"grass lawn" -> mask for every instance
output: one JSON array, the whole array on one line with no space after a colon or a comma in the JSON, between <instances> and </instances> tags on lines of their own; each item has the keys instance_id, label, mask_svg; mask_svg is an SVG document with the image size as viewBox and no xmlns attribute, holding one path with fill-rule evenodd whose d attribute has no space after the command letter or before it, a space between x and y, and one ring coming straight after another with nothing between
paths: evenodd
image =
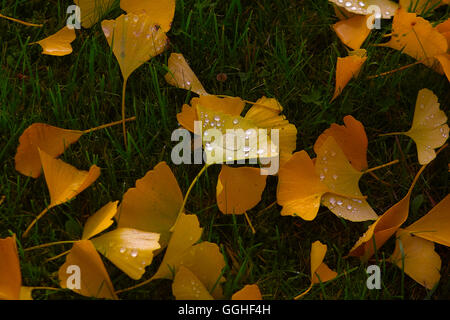
<instances>
[{"instance_id":1,"label":"grass lawn","mask_svg":"<svg viewBox=\"0 0 450 320\"><path fill-rule=\"evenodd\" d=\"M344 116L350 114L364 124L369 140L368 160L370 168L398 159L401 163L375 172L381 182L369 175L362 176L360 187L379 216L405 196L415 174L419 169L415 144L408 137L378 137L382 133L408 130L411 124L418 91L427 87L438 96L443 110L448 113L450 102L450 86L446 78L421 64L374 80L366 78L416 61L392 49L376 47L390 31L391 21L384 19L382 30L373 32L363 46L368 52L368 59L358 79L352 80L339 98L332 102L337 57L347 56L347 50L329 26L337 21L333 8L327 0L178 0L168 50L142 66L129 78L127 90L127 117L137 115L137 121L128 123L129 143L125 150L120 126L86 135L64 153L61 159L83 170L96 163L102 170L100 178L90 187L69 203L54 208L33 228L29 237L23 240L21 234L36 215L48 204L49 196L44 179L27 178L14 170L14 158L20 134L33 122L43 122L63 128L83 130L120 119L122 78L118 63L111 51L99 24L78 32L71 55L60 57L42 55L40 45L27 45L53 34L65 25L67 7L73 3L67 0L0 0L0 12L9 16L44 24L44 28L33 28L0 19L0 193L4 200L0 207L0 239L17 233L23 280L26 286L59 287L57 272L65 258L44 262L49 258L70 249L72 245L61 245L24 253L23 248L56 241L79 239L86 218L110 201L121 200L123 193L161 161L166 161L172 169L184 193L202 165L173 165L170 158L172 146L171 132L178 127L176 115L194 95L169 85L163 80L170 52L182 52L209 93L236 96L254 102L262 96L277 98L284 108L284 115L298 128L297 151L304 150L314 157L312 146L321 132L335 122L341 124ZM213 166L202 176L192 192L186 207L189 212L197 214L204 230L202 239L219 244L226 260L224 291L227 298L246 284L258 283L264 299L291 299L309 287L311 243L318 240L328 245L325 262L340 275L337 279L315 287L303 299L446 299L450 298L449 249L436 244L436 250L442 259L441 280L436 289L428 291L386 260L394 250L394 237L387 242L370 263L380 265L382 273L382 290L367 290L366 264L355 258L343 258L372 222L355 223L338 218L323 206L312 223L293 217L281 217L279 205L266 208L276 201L277 177L269 177L261 203L248 213L257 234L253 234L244 216L224 216L216 206L216 184L220 166ZM449 192L448 148L425 169L413 192L407 225L425 214ZM123 299L173 299L170 280L157 280L143 287L120 295ZM137 283L104 259L115 288L119 290ZM33 293L34 299L78 299L84 298L70 291L39 291ZM442 21L450 16L449 6L443 6L426 17L433 21ZM154 274L162 258L159 254L144 276L144 280ZM113 19L122 13L117 0L116 6L105 18ZM218 81L217 75L223 73L228 77L225 81Z\"/></svg>"}]
</instances>

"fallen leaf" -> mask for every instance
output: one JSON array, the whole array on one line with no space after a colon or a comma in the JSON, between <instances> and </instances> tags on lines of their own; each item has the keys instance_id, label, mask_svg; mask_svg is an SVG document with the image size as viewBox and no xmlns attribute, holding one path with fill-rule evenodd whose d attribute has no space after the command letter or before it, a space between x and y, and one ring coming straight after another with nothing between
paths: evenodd
<instances>
[{"instance_id":1,"label":"fallen leaf","mask_svg":"<svg viewBox=\"0 0 450 320\"><path fill-rule=\"evenodd\" d=\"M262 300L262 296L259 288L258 285L254 284L252 285L247 285L242 289L232 295L232 300Z\"/></svg>"},{"instance_id":2,"label":"fallen leaf","mask_svg":"<svg viewBox=\"0 0 450 320\"><path fill-rule=\"evenodd\" d=\"M450 4L449 0L400 0L399 3L401 7L406 9L411 12L416 12L417 14L421 14L425 13L430 10L435 9L445 4Z\"/></svg>"},{"instance_id":3,"label":"fallen leaf","mask_svg":"<svg viewBox=\"0 0 450 320\"><path fill-rule=\"evenodd\" d=\"M345 8L347 11L358 14L363 15L368 15L377 13L369 8L374 7L380 8L381 18L386 19L390 19L394 14L398 8L398 4L392 1L388 0L366 0L362 1L352 0L347 1L339 0L328 0L331 2L337 5L337 6Z\"/></svg>"},{"instance_id":4,"label":"fallen leaf","mask_svg":"<svg viewBox=\"0 0 450 320\"><path fill-rule=\"evenodd\" d=\"M99 210L93 215L89 217L84 226L82 240L87 240L107 229L114 223L113 217L117 214L117 209L118 201L114 202L110 202L103 207Z\"/></svg>"},{"instance_id":5,"label":"fallen leaf","mask_svg":"<svg viewBox=\"0 0 450 320\"><path fill-rule=\"evenodd\" d=\"M57 56L63 56L71 54L73 50L71 44L76 38L75 29L70 29L66 26L56 33L44 39L35 43L40 44L43 49L43 54Z\"/></svg>"},{"instance_id":6,"label":"fallen leaf","mask_svg":"<svg viewBox=\"0 0 450 320\"><path fill-rule=\"evenodd\" d=\"M175 276L172 284L172 288L173 294L177 300L212 300L214 299L211 295L208 290L198 278L190 270L181 265Z\"/></svg>"},{"instance_id":7,"label":"fallen leaf","mask_svg":"<svg viewBox=\"0 0 450 320\"><path fill-rule=\"evenodd\" d=\"M169 72L165 75L165 79L169 84L179 88L189 90L198 94L199 95L208 95L201 83L186 61L183 55L176 53L172 53L169 58L168 62L168 66Z\"/></svg>"},{"instance_id":8,"label":"fallen leaf","mask_svg":"<svg viewBox=\"0 0 450 320\"><path fill-rule=\"evenodd\" d=\"M174 17L176 1L174 0L120 0L120 8L128 13L140 13L143 11L149 16L154 23L160 26L164 32L168 32L171 28L172 21Z\"/></svg>"},{"instance_id":9,"label":"fallen leaf","mask_svg":"<svg viewBox=\"0 0 450 320\"><path fill-rule=\"evenodd\" d=\"M85 28L90 28L94 25L106 14L111 10L114 4L115 0L74 0L75 5L80 6L81 21L81 25Z\"/></svg>"},{"instance_id":10,"label":"fallen leaf","mask_svg":"<svg viewBox=\"0 0 450 320\"><path fill-rule=\"evenodd\" d=\"M357 15L352 17L338 22L333 25L333 29L341 41L346 45L354 50L360 49L361 46L370 34L371 30L367 27L368 23L368 17L361 15Z\"/></svg>"},{"instance_id":11,"label":"fallen leaf","mask_svg":"<svg viewBox=\"0 0 450 320\"><path fill-rule=\"evenodd\" d=\"M20 296L21 286L22 282L20 264L17 250L16 241L15 237L9 237L4 239L0 239L0 300L19 300Z\"/></svg>"}]
</instances>

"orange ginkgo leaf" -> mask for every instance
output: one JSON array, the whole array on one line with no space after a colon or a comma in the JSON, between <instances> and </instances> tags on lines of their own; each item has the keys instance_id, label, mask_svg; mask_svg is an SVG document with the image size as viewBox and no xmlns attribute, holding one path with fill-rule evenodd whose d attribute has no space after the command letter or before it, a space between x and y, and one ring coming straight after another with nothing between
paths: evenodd
<instances>
[{"instance_id":1,"label":"orange ginkgo leaf","mask_svg":"<svg viewBox=\"0 0 450 320\"><path fill-rule=\"evenodd\" d=\"M90 28L94 25L106 14L111 10L114 4L115 0L74 0L75 5L77 5L80 9L80 13L81 25L85 28Z\"/></svg>"},{"instance_id":2,"label":"orange ginkgo leaf","mask_svg":"<svg viewBox=\"0 0 450 320\"><path fill-rule=\"evenodd\" d=\"M261 200L261 195L265 188L266 184L267 175L261 175L261 171L259 168L247 167L243 167L233 168L223 164L218 179L216 191L217 204L220 211L225 214L243 214L258 204Z\"/></svg>"},{"instance_id":3,"label":"orange ginkgo leaf","mask_svg":"<svg viewBox=\"0 0 450 320\"><path fill-rule=\"evenodd\" d=\"M171 27L172 21L174 17L176 1L174 0L120 0L120 7L128 13L137 13L144 12L151 17L154 22L161 27L164 32L168 32Z\"/></svg>"},{"instance_id":4,"label":"orange ginkgo leaf","mask_svg":"<svg viewBox=\"0 0 450 320\"><path fill-rule=\"evenodd\" d=\"M139 280L145 272L145 268L152 263L155 250L160 249L159 240L160 235L156 233L152 233L128 228L118 228L91 240L97 250L112 262L120 269L133 279Z\"/></svg>"},{"instance_id":5,"label":"orange ginkgo leaf","mask_svg":"<svg viewBox=\"0 0 450 320\"><path fill-rule=\"evenodd\" d=\"M177 300L212 300L214 299L209 292L202 282L198 279L196 275L187 268L181 265L175 276L172 284L172 288L173 294Z\"/></svg>"},{"instance_id":6,"label":"orange ginkgo leaf","mask_svg":"<svg viewBox=\"0 0 450 320\"><path fill-rule=\"evenodd\" d=\"M345 154L336 141L334 137L329 135L323 143L315 148L317 155L315 166L316 172L321 182L325 184L330 191L322 197L322 204L328 207L330 211L342 218L357 222L359 221L374 220L379 217L364 198L359 188L359 180L364 173L355 169L350 163Z\"/></svg>"},{"instance_id":7,"label":"orange ginkgo leaf","mask_svg":"<svg viewBox=\"0 0 450 320\"><path fill-rule=\"evenodd\" d=\"M90 171L85 171L79 170L59 159L55 159L43 151L39 149L40 157L47 185L50 195L50 203L45 210L40 213L28 227L22 237L26 237L28 233L34 225L49 209L71 200L91 185L100 175L100 168L95 165L91 166Z\"/></svg>"},{"instance_id":8,"label":"orange ginkgo leaf","mask_svg":"<svg viewBox=\"0 0 450 320\"><path fill-rule=\"evenodd\" d=\"M0 300L17 300L20 298L20 294L22 281L20 266L15 237L9 237L4 239L0 239Z\"/></svg>"},{"instance_id":9,"label":"orange ginkgo leaf","mask_svg":"<svg viewBox=\"0 0 450 320\"><path fill-rule=\"evenodd\" d=\"M157 26L150 16L143 14L135 14L120 15L116 20L106 20L102 21L102 28L109 45L112 47L112 50L117 59L123 75L124 79L128 79L131 74L144 63L153 57L163 52L166 48L167 42L167 38L163 30Z\"/></svg>"},{"instance_id":10,"label":"orange ginkgo leaf","mask_svg":"<svg viewBox=\"0 0 450 320\"><path fill-rule=\"evenodd\" d=\"M449 127L447 123L447 117L444 111L440 110L440 105L438 101L438 97L429 89L423 89L419 91L415 109L412 127L409 131L404 133L415 141L417 148L419 163L423 165L429 163L436 157L436 153L434 149L441 147L447 140L449 136Z\"/></svg>"},{"instance_id":11,"label":"orange ginkgo leaf","mask_svg":"<svg viewBox=\"0 0 450 320\"><path fill-rule=\"evenodd\" d=\"M361 171L368 169L367 157L368 139L363 124L350 115L344 116L344 125L339 125L334 123L318 137L314 145L314 149L317 155L318 150L329 136L332 136L342 150L349 161L356 170Z\"/></svg>"},{"instance_id":12,"label":"orange ginkgo leaf","mask_svg":"<svg viewBox=\"0 0 450 320\"><path fill-rule=\"evenodd\" d=\"M449 4L450 0L400 0L399 3L401 7L406 9L411 12L415 12L418 14L422 14L427 12L427 11L435 9L442 5Z\"/></svg>"},{"instance_id":13,"label":"orange ginkgo leaf","mask_svg":"<svg viewBox=\"0 0 450 320\"><path fill-rule=\"evenodd\" d=\"M399 229L396 234L396 246L394 252L388 260L392 263L396 265L417 282L429 290L433 289L440 279L441 259L434 249L434 243L430 241L414 236L408 231L403 229Z\"/></svg>"},{"instance_id":14,"label":"orange ginkgo leaf","mask_svg":"<svg viewBox=\"0 0 450 320\"><path fill-rule=\"evenodd\" d=\"M341 0L328 0L331 2L340 7L344 8L348 11L356 14L363 15L370 15L378 13L374 8L379 9L381 14L380 18L386 19L390 19L394 14L398 8L398 4L392 1L388 0L349 0L345 1Z\"/></svg>"},{"instance_id":15,"label":"orange ginkgo leaf","mask_svg":"<svg viewBox=\"0 0 450 320\"><path fill-rule=\"evenodd\" d=\"M183 202L183 196L176 179L169 167L165 162L161 162L146 174L143 178L136 181L136 187L128 190L124 195L116 216L116 220L119 228L132 228L144 231L158 233L160 234L160 242L161 248L165 248L171 235L170 230L174 225Z\"/></svg>"},{"instance_id":16,"label":"orange ginkgo leaf","mask_svg":"<svg viewBox=\"0 0 450 320\"><path fill-rule=\"evenodd\" d=\"M357 78L361 69L363 65L367 59L367 53L365 49L360 49L349 53L349 56L343 58L339 57L338 58L336 69L336 80L335 91L333 97L331 101L335 100L342 92L352 78Z\"/></svg>"},{"instance_id":17,"label":"orange ginkgo leaf","mask_svg":"<svg viewBox=\"0 0 450 320\"><path fill-rule=\"evenodd\" d=\"M178 53L172 53L169 58L168 63L168 72L165 76L165 80L170 84L178 88L189 90L198 94L199 95L208 95L201 83L186 61L183 55Z\"/></svg>"},{"instance_id":18,"label":"orange ginkgo leaf","mask_svg":"<svg viewBox=\"0 0 450 320\"><path fill-rule=\"evenodd\" d=\"M232 300L262 300L262 296L259 288L257 284L252 284L254 285L247 285L242 289L232 295Z\"/></svg>"},{"instance_id":19,"label":"orange ginkgo leaf","mask_svg":"<svg viewBox=\"0 0 450 320\"><path fill-rule=\"evenodd\" d=\"M406 230L415 236L444 245L450 247L450 195L447 195L444 199L435 206L424 216L412 224L407 227Z\"/></svg>"},{"instance_id":20,"label":"orange ginkgo leaf","mask_svg":"<svg viewBox=\"0 0 450 320\"><path fill-rule=\"evenodd\" d=\"M91 238L102 232L110 227L114 223L113 219L117 212L118 201L114 202L110 202L104 206L94 214L88 218L84 226L82 237L82 240L86 240Z\"/></svg>"},{"instance_id":21,"label":"orange ginkgo leaf","mask_svg":"<svg viewBox=\"0 0 450 320\"><path fill-rule=\"evenodd\" d=\"M56 33L44 39L35 43L40 44L43 49L43 54L57 56L63 56L71 54L73 50L71 44L75 40L76 36L75 29L71 29L66 26Z\"/></svg>"},{"instance_id":22,"label":"orange ginkgo leaf","mask_svg":"<svg viewBox=\"0 0 450 320\"><path fill-rule=\"evenodd\" d=\"M58 273L61 287L64 288L73 288L72 290L81 295L89 297L112 299L117 299L114 288L106 269L100 257L91 241L87 240L81 240L74 243L74 245L69 254L67 255L65 263L61 266ZM78 270L80 275L79 281L80 281L78 289L76 286L76 279L72 280L71 275ZM73 268L75 265L77 268Z\"/></svg>"},{"instance_id":23,"label":"orange ginkgo leaf","mask_svg":"<svg viewBox=\"0 0 450 320\"><path fill-rule=\"evenodd\" d=\"M354 50L360 49L361 46L370 34L371 29L368 28L368 17L361 15L357 15L350 18L343 20L339 21L333 25L333 29L341 41L346 45Z\"/></svg>"},{"instance_id":24,"label":"orange ginkgo leaf","mask_svg":"<svg viewBox=\"0 0 450 320\"><path fill-rule=\"evenodd\" d=\"M295 153L280 169L278 177L279 177L277 192L277 203L283 207L281 213L283 216L290 215L299 216L305 220L313 220L317 215L320 205L322 196L326 193L330 191L328 187L320 181L319 175L316 172L312 161L306 151L301 151Z\"/></svg>"},{"instance_id":25,"label":"orange ginkgo leaf","mask_svg":"<svg viewBox=\"0 0 450 320\"><path fill-rule=\"evenodd\" d=\"M16 170L25 175L35 178L39 177L41 173L42 167L38 148L54 158L56 158L60 155L72 144L78 141L79 138L83 135L82 131L62 129L42 123L34 123L25 130L24 131L19 139L19 144L15 158L15 166Z\"/></svg>"},{"instance_id":26,"label":"orange ginkgo leaf","mask_svg":"<svg viewBox=\"0 0 450 320\"><path fill-rule=\"evenodd\" d=\"M448 18L448 19L441 23L437 25L436 25L435 29L444 36L447 40L450 49L450 18ZM448 73L447 74L448 76Z\"/></svg>"},{"instance_id":27,"label":"orange ginkgo leaf","mask_svg":"<svg viewBox=\"0 0 450 320\"><path fill-rule=\"evenodd\" d=\"M315 241L311 247L311 284L309 288L304 292L294 299L298 299L302 297L308 293L312 288L314 284L323 283L334 279L337 275L337 273L329 268L323 261L325 257L327 250L327 245L323 244L319 241Z\"/></svg>"},{"instance_id":28,"label":"orange ginkgo leaf","mask_svg":"<svg viewBox=\"0 0 450 320\"><path fill-rule=\"evenodd\" d=\"M427 167L424 164L416 175L405 197L389 209L382 215L371 225L369 227L365 234L359 239L350 251L348 255L351 256L359 256L363 261L367 261L375 252L375 250L379 250L386 241L394 234L395 234L400 227L407 219L409 213L410 199L413 189L422 172Z\"/></svg>"},{"instance_id":29,"label":"orange ginkgo leaf","mask_svg":"<svg viewBox=\"0 0 450 320\"><path fill-rule=\"evenodd\" d=\"M173 279L174 276L182 266L190 270L210 293L216 300L223 296L221 284L225 280L222 276L222 270L225 265L224 258L219 248L216 244L208 242L201 242L197 244L202 234L202 228L200 228L198 219L196 215L187 215L182 213L177 221L175 225L173 234L168 245L164 258L157 272L151 279Z\"/></svg>"},{"instance_id":30,"label":"orange ginkgo leaf","mask_svg":"<svg viewBox=\"0 0 450 320\"><path fill-rule=\"evenodd\" d=\"M432 26L430 22L418 16L414 13L408 13L404 8L400 8L395 14L393 22L391 41L380 45L401 51L419 61L429 67L434 69L442 74L442 69L439 62L435 57L448 54L448 45L446 37Z\"/></svg>"}]
</instances>

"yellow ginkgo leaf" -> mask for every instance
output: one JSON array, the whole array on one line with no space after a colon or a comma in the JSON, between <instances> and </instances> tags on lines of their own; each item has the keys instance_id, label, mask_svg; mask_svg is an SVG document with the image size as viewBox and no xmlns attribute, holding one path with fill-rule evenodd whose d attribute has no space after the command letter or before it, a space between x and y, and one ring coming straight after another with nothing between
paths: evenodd
<instances>
[{"instance_id":1,"label":"yellow ginkgo leaf","mask_svg":"<svg viewBox=\"0 0 450 320\"><path fill-rule=\"evenodd\" d=\"M153 21L160 26L164 32L168 32L170 30L175 11L176 0L120 0L120 7L128 13L139 13L143 11L150 16Z\"/></svg>"},{"instance_id":2,"label":"yellow ginkgo leaf","mask_svg":"<svg viewBox=\"0 0 450 320\"><path fill-rule=\"evenodd\" d=\"M211 295L207 289L199 279L188 269L183 266L181 266L178 270L175 276L172 284L172 288L173 294L177 300L212 300L214 299Z\"/></svg>"},{"instance_id":3,"label":"yellow ginkgo leaf","mask_svg":"<svg viewBox=\"0 0 450 320\"><path fill-rule=\"evenodd\" d=\"M363 124L350 115L344 116L344 125L339 125L334 123L318 137L314 145L314 149L317 154L318 150L329 136L332 136L344 153L346 157L355 169L359 171L365 170L368 168L367 157L368 139Z\"/></svg>"},{"instance_id":4,"label":"yellow ginkgo leaf","mask_svg":"<svg viewBox=\"0 0 450 320\"><path fill-rule=\"evenodd\" d=\"M112 262L120 269L133 279L137 280L141 278L145 271L145 267L149 266L153 259L154 251L160 249L159 240L159 234L155 233L146 232L134 229L124 228L118 228L91 240L97 250Z\"/></svg>"},{"instance_id":5,"label":"yellow ginkgo leaf","mask_svg":"<svg viewBox=\"0 0 450 320\"><path fill-rule=\"evenodd\" d=\"M82 240L87 240L100 233L108 228L114 223L113 219L117 212L118 201L114 202L110 202L103 207L90 217L88 219L85 224L82 237Z\"/></svg>"},{"instance_id":6,"label":"yellow ginkgo leaf","mask_svg":"<svg viewBox=\"0 0 450 320\"><path fill-rule=\"evenodd\" d=\"M313 220L316 216L319 209L322 196L329 191L326 185L321 182L315 171L314 165L306 151L294 153L291 159L280 168L279 175L279 179L277 191L277 203L283 207L281 212L282 216L291 215L299 216L306 220Z\"/></svg>"},{"instance_id":7,"label":"yellow ginkgo leaf","mask_svg":"<svg viewBox=\"0 0 450 320\"><path fill-rule=\"evenodd\" d=\"M182 212L176 224L165 255L161 264L157 272L151 279L173 279L174 273L176 274L180 267L183 266L189 269L196 276L215 299L221 298L223 294L222 289L220 284L225 280L222 276L222 270L225 266L225 262L219 248L216 244L208 242L204 242L194 245L199 239L202 232L196 215L187 215Z\"/></svg>"},{"instance_id":8,"label":"yellow ginkgo leaf","mask_svg":"<svg viewBox=\"0 0 450 320\"><path fill-rule=\"evenodd\" d=\"M247 285L242 289L232 295L232 300L262 300L262 296L259 288L257 284L252 284L254 285Z\"/></svg>"},{"instance_id":9,"label":"yellow ginkgo leaf","mask_svg":"<svg viewBox=\"0 0 450 320\"><path fill-rule=\"evenodd\" d=\"M112 7L115 1L116 0L74 0L75 5L80 6L80 11L81 25L85 28L90 28L100 20Z\"/></svg>"},{"instance_id":10,"label":"yellow ginkgo leaf","mask_svg":"<svg viewBox=\"0 0 450 320\"><path fill-rule=\"evenodd\" d=\"M437 97L430 89L421 89L418 94L412 126L410 130L404 134L410 137L415 141L417 148L419 163L423 165L432 161L436 156L435 149L440 147L447 141L449 134L449 127L447 124L447 117L444 111L440 110L440 105Z\"/></svg>"},{"instance_id":11,"label":"yellow ginkgo leaf","mask_svg":"<svg viewBox=\"0 0 450 320\"><path fill-rule=\"evenodd\" d=\"M359 188L359 181L363 173L355 169L349 162L344 153L336 141L333 136L329 136L321 145L316 147L317 158L315 165L316 172L321 182L325 184L331 193L322 199L322 203L329 208L332 212L341 217L353 221L359 221L374 220L378 217L363 196Z\"/></svg>"},{"instance_id":12,"label":"yellow ginkgo leaf","mask_svg":"<svg viewBox=\"0 0 450 320\"><path fill-rule=\"evenodd\" d=\"M132 228L149 232L160 233L160 246L165 249L171 235L170 229L174 225L183 202L183 196L176 179L169 167L165 162L160 162L154 169L149 171L143 178L136 181L136 187L128 190L124 195L117 214L116 219L119 228Z\"/></svg>"},{"instance_id":13,"label":"yellow ginkgo leaf","mask_svg":"<svg viewBox=\"0 0 450 320\"><path fill-rule=\"evenodd\" d=\"M410 232L403 229L399 229L396 234L396 247L389 261L396 265L417 282L429 290L433 289L440 279L441 259L434 249L434 243L430 241L410 235Z\"/></svg>"},{"instance_id":14,"label":"yellow ginkgo leaf","mask_svg":"<svg viewBox=\"0 0 450 320\"><path fill-rule=\"evenodd\" d=\"M47 185L50 193L51 201L48 207L48 209L66 202L72 199L91 185L100 175L100 168L95 165L91 166L90 171L85 171L79 170L59 159L55 159L40 149L39 152Z\"/></svg>"},{"instance_id":15,"label":"yellow ginkgo leaf","mask_svg":"<svg viewBox=\"0 0 450 320\"><path fill-rule=\"evenodd\" d=\"M167 42L167 38L163 30L146 14L135 14L120 15L116 20L106 20L102 21L102 29L110 46L119 63L124 79L128 79L131 74L144 63L153 57L163 52L166 48Z\"/></svg>"},{"instance_id":16,"label":"yellow ginkgo leaf","mask_svg":"<svg viewBox=\"0 0 450 320\"><path fill-rule=\"evenodd\" d=\"M19 300L20 296L21 286L22 280L21 275L20 264L17 250L16 241L15 237L9 237L4 239L0 239L0 300Z\"/></svg>"},{"instance_id":17,"label":"yellow ginkgo leaf","mask_svg":"<svg viewBox=\"0 0 450 320\"><path fill-rule=\"evenodd\" d=\"M323 283L334 279L337 275L337 273L329 268L323 261L327 250L327 246L319 241L314 241L316 242L312 243L311 250L311 283L310 287L304 292L294 299L298 299L302 297L308 293L312 289L313 285L319 283Z\"/></svg>"},{"instance_id":18,"label":"yellow ginkgo leaf","mask_svg":"<svg viewBox=\"0 0 450 320\"><path fill-rule=\"evenodd\" d=\"M359 256L363 261L367 261L375 252L375 250L379 250L382 246L400 227L407 219L409 213L410 199L412 191L418 179L423 171L426 167L426 165L419 170L414 179L406 196L380 216L378 218L368 229L364 235L359 239L350 251L348 255L351 256Z\"/></svg>"},{"instance_id":19,"label":"yellow ginkgo leaf","mask_svg":"<svg viewBox=\"0 0 450 320\"><path fill-rule=\"evenodd\" d=\"M73 287L72 290L81 295L89 297L112 299L117 299L113 285L103 263L92 242L88 240L82 240L74 243L74 245L69 254L67 255L65 263L61 266L58 273L61 287L64 288ZM77 280L70 276L78 271L80 275L79 279L79 289L76 288Z\"/></svg>"},{"instance_id":20,"label":"yellow ginkgo leaf","mask_svg":"<svg viewBox=\"0 0 450 320\"><path fill-rule=\"evenodd\" d=\"M331 2L337 5L337 6L345 8L347 11L358 14L363 15L369 15L378 13L377 10L380 10L381 18L386 19L390 19L394 14L398 8L398 4L392 1L388 0L349 0L345 1L341 0L328 0Z\"/></svg>"},{"instance_id":21,"label":"yellow ginkgo leaf","mask_svg":"<svg viewBox=\"0 0 450 320\"><path fill-rule=\"evenodd\" d=\"M424 216L405 229L415 236L444 245L450 247L450 195L447 195L444 199L435 206Z\"/></svg>"},{"instance_id":22,"label":"yellow ginkgo leaf","mask_svg":"<svg viewBox=\"0 0 450 320\"><path fill-rule=\"evenodd\" d=\"M54 158L56 158L60 155L72 144L78 141L79 138L83 135L82 131L71 130L63 129L42 123L34 123L25 130L24 131L19 139L19 144L15 158L15 166L16 170L25 175L35 178L39 177L41 173L42 167L38 148Z\"/></svg>"},{"instance_id":23,"label":"yellow ginkgo leaf","mask_svg":"<svg viewBox=\"0 0 450 320\"><path fill-rule=\"evenodd\" d=\"M165 76L165 80L171 85L197 93L199 95L208 95L201 83L186 61L183 55L176 53L172 53L169 58L168 63L168 67L169 71Z\"/></svg>"},{"instance_id":24,"label":"yellow ginkgo leaf","mask_svg":"<svg viewBox=\"0 0 450 320\"><path fill-rule=\"evenodd\" d=\"M369 35L371 31L368 27L368 17L359 15L357 15L350 18L343 20L339 21L333 25L333 29L341 41L346 45L354 50L360 49L361 45L362 45Z\"/></svg>"},{"instance_id":25,"label":"yellow ginkgo leaf","mask_svg":"<svg viewBox=\"0 0 450 320\"><path fill-rule=\"evenodd\" d=\"M432 26L430 22L416 15L415 13L409 13L403 8L399 8L394 17L392 29L392 36L390 41L379 45L392 48L401 51L419 61L427 66L440 72L439 63L435 57L439 55L446 54L448 51L448 46L447 39L436 29Z\"/></svg>"},{"instance_id":26,"label":"yellow ginkgo leaf","mask_svg":"<svg viewBox=\"0 0 450 320\"><path fill-rule=\"evenodd\" d=\"M361 69L367 58L365 49L361 49L356 51L349 53L349 56L342 58L338 57L336 69L336 82L335 91L333 97L331 101L335 100L339 96L343 90L347 85L352 78L357 78Z\"/></svg>"},{"instance_id":27,"label":"yellow ginkgo leaf","mask_svg":"<svg viewBox=\"0 0 450 320\"><path fill-rule=\"evenodd\" d=\"M216 190L217 204L220 211L225 214L243 214L258 204L261 200L261 195L265 188L266 184L267 175L261 175L261 170L257 168L247 167L243 167L233 168L222 164L222 169L219 175Z\"/></svg>"},{"instance_id":28,"label":"yellow ginkgo leaf","mask_svg":"<svg viewBox=\"0 0 450 320\"><path fill-rule=\"evenodd\" d=\"M56 33L44 39L35 43L40 44L43 49L43 54L57 56L62 56L69 55L73 50L71 44L75 39L76 37L75 29L70 29L66 26Z\"/></svg>"}]
</instances>

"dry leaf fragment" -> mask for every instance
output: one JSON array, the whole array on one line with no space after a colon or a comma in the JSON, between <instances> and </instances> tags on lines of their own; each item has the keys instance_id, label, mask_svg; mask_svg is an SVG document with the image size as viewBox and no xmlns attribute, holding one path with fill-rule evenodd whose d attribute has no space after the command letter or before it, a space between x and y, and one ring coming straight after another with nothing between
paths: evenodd
<instances>
[{"instance_id":1,"label":"dry leaf fragment","mask_svg":"<svg viewBox=\"0 0 450 320\"><path fill-rule=\"evenodd\" d=\"M247 285L242 289L232 295L232 300L262 300L262 296L259 288L257 284L252 284L254 285Z\"/></svg>"},{"instance_id":2,"label":"dry leaf fragment","mask_svg":"<svg viewBox=\"0 0 450 320\"><path fill-rule=\"evenodd\" d=\"M367 26L368 17L359 15L357 15L348 19L339 21L333 25L333 29L341 41L346 45L354 50L360 49L361 45L362 45L369 35L371 31Z\"/></svg>"},{"instance_id":3,"label":"dry leaf fragment","mask_svg":"<svg viewBox=\"0 0 450 320\"><path fill-rule=\"evenodd\" d=\"M444 199L435 206L424 216L406 228L406 230L415 236L450 247L450 195L447 195Z\"/></svg>"},{"instance_id":4,"label":"dry leaf fragment","mask_svg":"<svg viewBox=\"0 0 450 320\"><path fill-rule=\"evenodd\" d=\"M19 139L19 144L15 158L15 166L16 170L25 175L35 178L40 177L42 166L39 153L38 148L45 152L52 157L56 158L60 155L72 144L78 141L79 138L83 135L82 131L62 129L42 123L34 123L25 130L24 131Z\"/></svg>"},{"instance_id":5,"label":"dry leaf fragment","mask_svg":"<svg viewBox=\"0 0 450 320\"><path fill-rule=\"evenodd\" d=\"M176 53L172 53L169 58L168 62L168 66L169 72L165 75L165 79L169 84L174 86L178 88L189 90L198 94L199 95L208 95L201 83L186 61L183 55Z\"/></svg>"},{"instance_id":6,"label":"dry leaf fragment","mask_svg":"<svg viewBox=\"0 0 450 320\"><path fill-rule=\"evenodd\" d=\"M90 28L98 22L112 7L115 1L116 0L74 0L75 5L80 6L81 21L81 25L85 28Z\"/></svg>"},{"instance_id":7,"label":"dry leaf fragment","mask_svg":"<svg viewBox=\"0 0 450 320\"><path fill-rule=\"evenodd\" d=\"M161 162L146 174L143 178L136 181L136 187L128 190L124 195L117 214L116 219L119 228L132 228L144 231L158 233L160 234L160 242L161 248L165 248L171 235L170 230L176 221L178 214L183 202L183 196L176 179L169 167L165 162Z\"/></svg>"},{"instance_id":8,"label":"dry leaf fragment","mask_svg":"<svg viewBox=\"0 0 450 320\"><path fill-rule=\"evenodd\" d=\"M336 84L335 91L333 97L331 101L335 100L341 93L348 83L352 78L357 78L361 69L363 65L367 59L366 50L361 49L356 51L349 53L349 56L342 58L338 57L336 69Z\"/></svg>"},{"instance_id":9,"label":"dry leaf fragment","mask_svg":"<svg viewBox=\"0 0 450 320\"><path fill-rule=\"evenodd\" d=\"M417 282L429 290L433 289L440 279L441 259L434 249L434 243L430 241L414 236L408 231L403 229L399 229L396 234L396 247L389 261L396 265Z\"/></svg>"},{"instance_id":10,"label":"dry leaf fragment","mask_svg":"<svg viewBox=\"0 0 450 320\"><path fill-rule=\"evenodd\" d=\"M138 13L145 12L155 23L161 27L164 32L168 32L171 27L172 21L174 17L176 1L174 0L120 0L120 7L128 13Z\"/></svg>"},{"instance_id":11,"label":"dry leaf fragment","mask_svg":"<svg viewBox=\"0 0 450 320\"><path fill-rule=\"evenodd\" d=\"M66 262L61 266L58 273L61 287L64 288L68 288L68 279L71 275L69 267L72 266L78 266L81 274L80 281L80 289L71 289L75 292L83 296L110 299L118 299L115 293L113 285L103 263L92 242L88 240L81 240L76 242L66 258Z\"/></svg>"},{"instance_id":12,"label":"dry leaf fragment","mask_svg":"<svg viewBox=\"0 0 450 320\"><path fill-rule=\"evenodd\" d=\"M220 211L225 214L243 214L258 204L261 200L261 195L265 188L267 176L261 174L260 168L244 167L233 168L222 164L222 168L218 178L216 191L217 203Z\"/></svg>"},{"instance_id":13,"label":"dry leaf fragment","mask_svg":"<svg viewBox=\"0 0 450 320\"><path fill-rule=\"evenodd\" d=\"M76 37L75 29L70 29L66 26L56 33L44 39L37 42L43 49L43 54L57 56L62 56L69 55L73 50L71 44L75 39Z\"/></svg>"}]
</instances>

